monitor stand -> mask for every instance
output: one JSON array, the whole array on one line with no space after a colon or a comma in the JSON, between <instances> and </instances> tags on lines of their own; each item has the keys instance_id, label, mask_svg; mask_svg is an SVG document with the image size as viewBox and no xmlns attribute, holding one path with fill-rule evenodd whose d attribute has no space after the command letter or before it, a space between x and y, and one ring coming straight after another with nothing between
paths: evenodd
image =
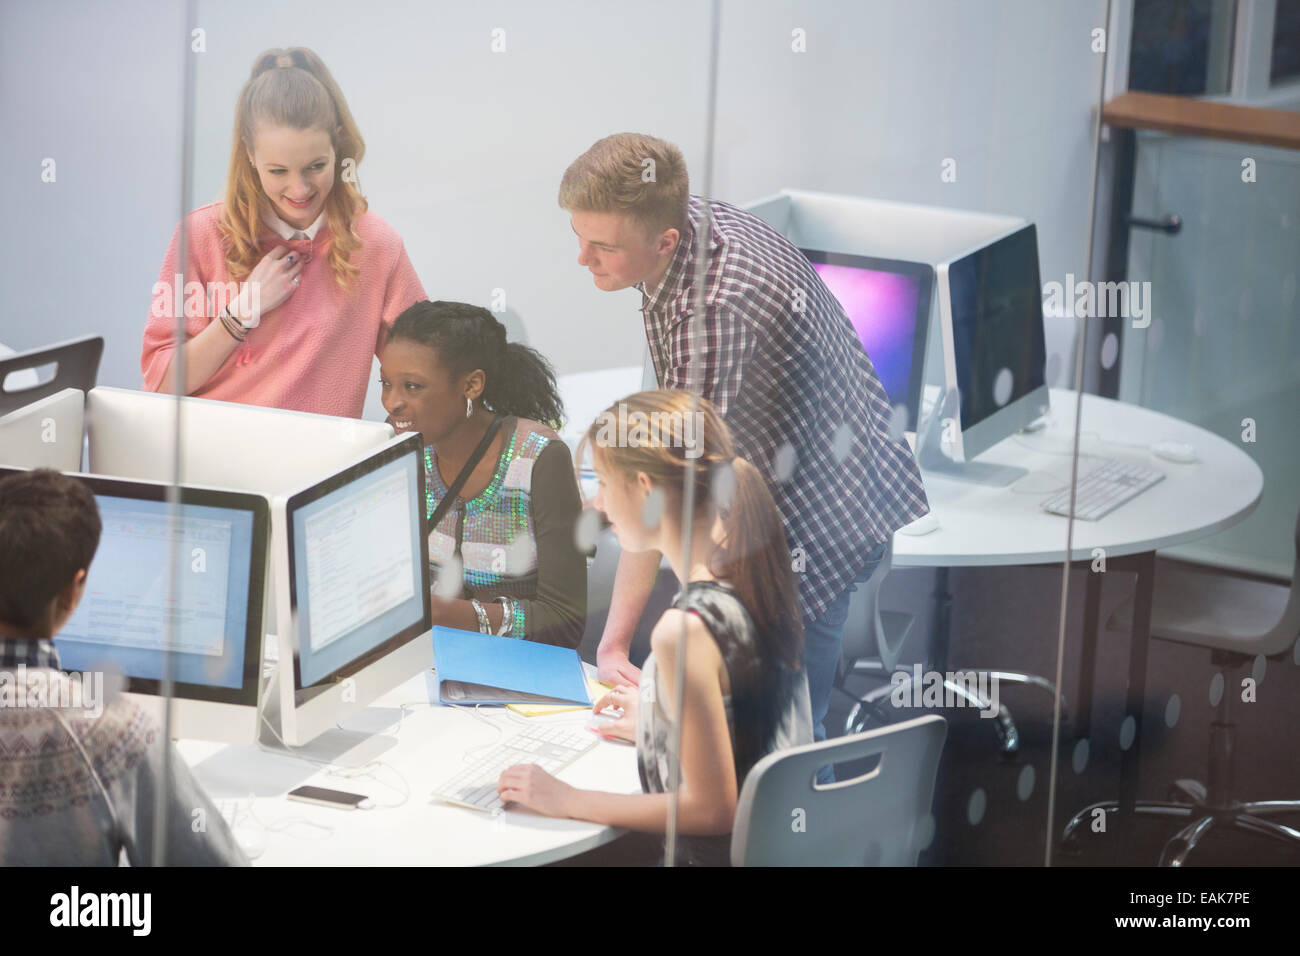
<instances>
[{"instance_id":1,"label":"monitor stand","mask_svg":"<svg viewBox=\"0 0 1300 956\"><path fill-rule=\"evenodd\" d=\"M951 480L994 487L1007 487L1029 474L1029 469L1017 466L975 461L956 461L946 453L942 444L944 422L950 420L955 422L958 405L957 389L948 389L924 421L917 437L917 461L923 477L936 476Z\"/></svg>"},{"instance_id":2,"label":"monitor stand","mask_svg":"<svg viewBox=\"0 0 1300 956\"><path fill-rule=\"evenodd\" d=\"M371 707L350 715L347 720L355 724L376 723L375 729L335 727L320 734L305 745L293 746L284 743L281 722L277 674L270 675L263 689L264 719L259 725L259 745L268 750L346 769L361 769L398 745L396 737L382 732L399 721L402 715L391 708Z\"/></svg>"}]
</instances>

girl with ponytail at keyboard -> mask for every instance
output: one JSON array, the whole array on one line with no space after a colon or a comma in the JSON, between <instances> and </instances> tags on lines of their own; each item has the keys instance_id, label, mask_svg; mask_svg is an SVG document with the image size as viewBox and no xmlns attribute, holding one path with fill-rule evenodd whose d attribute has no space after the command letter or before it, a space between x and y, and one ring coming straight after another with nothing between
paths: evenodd
<instances>
[{"instance_id":1,"label":"girl with ponytail at keyboard","mask_svg":"<svg viewBox=\"0 0 1300 956\"><path fill-rule=\"evenodd\" d=\"M694 865L726 865L739 792L748 770L773 750L813 741L806 679L800 665L802 632L800 605L780 516L762 476L749 462L736 456L730 432L710 402L681 391L659 390L631 395L600 415L585 435L600 484L597 500L625 551L656 551L666 555L683 589L655 626L639 687L619 686L595 704L595 712L618 706L624 714L605 731L635 741L644 793L631 795L579 790L561 782L534 764L521 764L502 772L497 789L503 799L547 815L580 819L651 833L666 832L671 764L680 757L677 860ZM687 477L694 481L694 512L689 541L684 538L682 505ZM680 756L672 752L680 695L684 700ZM685 652L685 685L677 687L678 661Z\"/></svg>"},{"instance_id":2,"label":"girl with ponytail at keyboard","mask_svg":"<svg viewBox=\"0 0 1300 956\"><path fill-rule=\"evenodd\" d=\"M360 191L357 171L366 147L341 90L321 60L307 48L263 52L238 98L224 200L191 211L186 221L186 250L180 250L181 229L177 229L165 259L144 333L141 363L145 389L360 419L373 360L397 314L426 296L397 232L370 209ZM177 350L184 351L184 383L177 382ZM184 337L177 341L179 316L184 315Z\"/></svg>"}]
</instances>

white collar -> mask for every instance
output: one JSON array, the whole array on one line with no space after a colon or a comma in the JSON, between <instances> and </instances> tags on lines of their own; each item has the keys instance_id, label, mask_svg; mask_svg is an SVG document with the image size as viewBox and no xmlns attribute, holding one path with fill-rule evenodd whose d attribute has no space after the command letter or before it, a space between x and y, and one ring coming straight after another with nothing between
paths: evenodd
<instances>
[{"instance_id":1,"label":"white collar","mask_svg":"<svg viewBox=\"0 0 1300 956\"><path fill-rule=\"evenodd\" d=\"M287 241L302 239L314 240L315 236L325 221L326 215L324 209L312 224L305 229L298 229L286 223L270 208L265 208L262 217L263 222L281 237Z\"/></svg>"}]
</instances>

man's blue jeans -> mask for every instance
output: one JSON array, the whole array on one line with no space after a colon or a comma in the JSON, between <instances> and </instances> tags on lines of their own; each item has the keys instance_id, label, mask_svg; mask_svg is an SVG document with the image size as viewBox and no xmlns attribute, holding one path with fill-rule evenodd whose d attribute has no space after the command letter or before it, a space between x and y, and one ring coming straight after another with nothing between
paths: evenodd
<instances>
[{"instance_id":1,"label":"man's blue jeans","mask_svg":"<svg viewBox=\"0 0 1300 956\"><path fill-rule=\"evenodd\" d=\"M871 552L867 563L845 590L814 620L804 619L804 650L803 663L807 673L815 740L820 741L826 739L825 722L835 677L841 654L842 641L850 603L850 598L858 583L866 582L874 572L886 552L883 542ZM834 779L824 771L819 776L819 782L829 782Z\"/></svg>"}]
</instances>

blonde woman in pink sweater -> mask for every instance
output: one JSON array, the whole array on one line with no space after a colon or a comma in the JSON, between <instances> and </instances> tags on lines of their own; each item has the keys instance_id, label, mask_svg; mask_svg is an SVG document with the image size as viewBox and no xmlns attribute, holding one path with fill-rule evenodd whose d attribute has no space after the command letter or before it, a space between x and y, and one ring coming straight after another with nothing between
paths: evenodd
<instances>
[{"instance_id":1,"label":"blonde woman in pink sweater","mask_svg":"<svg viewBox=\"0 0 1300 956\"><path fill-rule=\"evenodd\" d=\"M258 57L237 103L232 150L224 201L199 208L187 216L187 252L183 280L180 273L179 227L167 252L145 330L141 362L145 389L176 392L177 324L184 315L184 393L199 397L360 418L372 363L397 315L427 297L396 232L369 209L357 186L356 173L365 145L340 89L321 60L307 48L269 51Z\"/></svg>"}]
</instances>

